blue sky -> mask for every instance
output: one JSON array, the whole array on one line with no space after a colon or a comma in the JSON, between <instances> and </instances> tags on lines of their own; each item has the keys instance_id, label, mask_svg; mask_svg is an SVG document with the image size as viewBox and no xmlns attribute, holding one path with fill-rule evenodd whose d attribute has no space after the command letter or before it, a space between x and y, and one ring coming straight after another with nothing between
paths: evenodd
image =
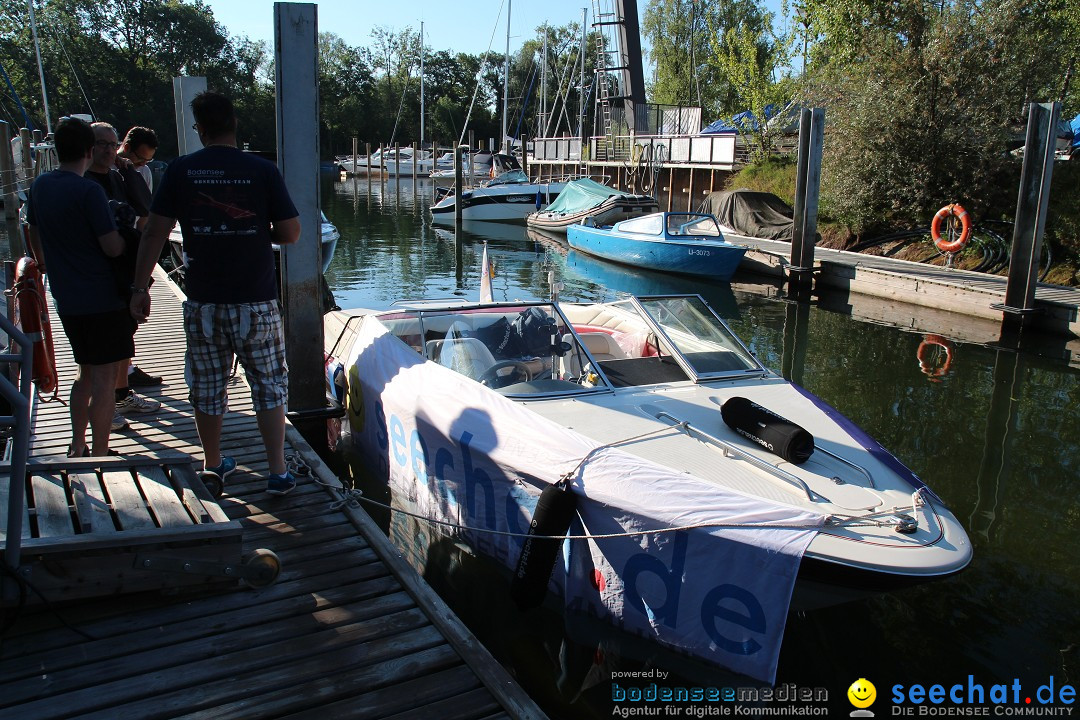
<instances>
[{"instance_id":1,"label":"blue sky","mask_svg":"<svg viewBox=\"0 0 1080 720\"><path fill-rule=\"evenodd\" d=\"M423 20L427 46L432 49L477 54L489 49L502 53L506 43L506 0L407 0L403 2L378 2L350 0L323 0L317 3L320 32L332 32L354 46L370 45L372 29L380 26L401 30L408 26L417 31ZM523 41L535 37L535 29L546 22L558 26L581 21L582 8L589 8L590 22L592 0L516 0L511 7L511 50L519 48ZM273 0L205 0L215 17L232 35L264 40L273 47ZM645 10L646 0L638 0L639 14Z\"/></svg>"}]
</instances>

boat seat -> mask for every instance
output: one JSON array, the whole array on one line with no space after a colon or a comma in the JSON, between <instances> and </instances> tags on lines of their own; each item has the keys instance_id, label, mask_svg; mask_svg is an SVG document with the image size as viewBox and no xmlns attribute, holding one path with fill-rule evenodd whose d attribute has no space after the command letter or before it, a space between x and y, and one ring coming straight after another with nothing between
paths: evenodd
<instances>
[{"instance_id":1,"label":"boat seat","mask_svg":"<svg viewBox=\"0 0 1080 720\"><path fill-rule=\"evenodd\" d=\"M585 332L578 335L582 343L597 362L618 359L626 359L627 355L610 334L602 332ZM571 352L562 358L564 376L575 377L579 376L581 372L581 363L585 360L584 356ZM563 341L573 345L573 336L569 333L563 336Z\"/></svg>"},{"instance_id":2,"label":"boat seat","mask_svg":"<svg viewBox=\"0 0 1080 720\"><path fill-rule=\"evenodd\" d=\"M426 346L427 355L430 360L444 366L473 379L477 379L496 362L491 352L478 338L459 338L427 341Z\"/></svg>"}]
</instances>

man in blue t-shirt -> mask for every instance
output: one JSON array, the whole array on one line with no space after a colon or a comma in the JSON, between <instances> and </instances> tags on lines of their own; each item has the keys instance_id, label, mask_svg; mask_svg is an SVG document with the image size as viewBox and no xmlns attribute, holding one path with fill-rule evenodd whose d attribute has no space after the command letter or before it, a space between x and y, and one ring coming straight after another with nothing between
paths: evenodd
<instances>
[{"instance_id":1,"label":"man in blue t-shirt","mask_svg":"<svg viewBox=\"0 0 1080 720\"><path fill-rule=\"evenodd\" d=\"M114 380L134 353L133 337L136 328L117 283L111 259L123 253L124 245L102 187L82 175L91 163L95 134L88 124L76 118L62 118L54 135L59 168L39 176L31 186L27 210L31 249L42 262L41 271L47 270L55 307L80 369L69 394L72 440L68 455L77 457L87 454L86 427L90 424L93 456L107 455L114 414Z\"/></svg>"},{"instance_id":2,"label":"man in blue t-shirt","mask_svg":"<svg viewBox=\"0 0 1080 720\"><path fill-rule=\"evenodd\" d=\"M204 455L204 472L222 480L237 467L234 459L220 453L221 424L227 408L227 386L234 354L245 368L269 466L267 493L283 495L295 488L296 480L287 469L284 454L285 405L287 400L287 373L272 244L294 244L301 234L298 213L274 164L236 149L236 118L231 101L216 92L202 92L190 102L203 149L173 161L163 175L140 245L130 310L133 317L144 322L151 310L147 287L153 267L175 222L179 219L186 258L184 324L187 341L186 376Z\"/></svg>"}]
</instances>

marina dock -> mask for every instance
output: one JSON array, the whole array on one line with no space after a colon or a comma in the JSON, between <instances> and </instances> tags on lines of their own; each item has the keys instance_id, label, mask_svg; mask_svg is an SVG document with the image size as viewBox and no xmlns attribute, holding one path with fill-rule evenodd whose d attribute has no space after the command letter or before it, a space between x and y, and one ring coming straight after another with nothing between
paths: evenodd
<instances>
[{"instance_id":1,"label":"marina dock","mask_svg":"<svg viewBox=\"0 0 1080 720\"><path fill-rule=\"evenodd\" d=\"M874 255L817 247L815 251L815 282L817 286L888 299L932 309L1001 322L1007 281L1005 276L943 267ZM1080 289L1039 283L1035 293L1036 312L1032 325L1045 332L1080 337ZM743 262L743 269L767 275L785 275L789 267L790 243L736 235L726 235L727 240L750 248Z\"/></svg>"},{"instance_id":2,"label":"marina dock","mask_svg":"<svg viewBox=\"0 0 1080 720\"><path fill-rule=\"evenodd\" d=\"M280 558L280 574L274 583L250 588L218 575L215 582L101 595L102 588L79 589L95 597L45 604L30 596L24 607L5 607L3 620L18 614L0 642L0 719L62 718L408 717L497 719L545 716L436 595L399 556L379 529L360 509L341 502L337 481L292 427L287 436L287 451L310 472L286 498L264 492L267 469L248 393L241 376L231 388L222 452L236 457L239 470L227 479L225 493L215 504L195 478L194 467L183 459L201 457L183 372L184 343L178 292L159 269L151 291L154 311L150 322L139 329L136 361L149 373L165 376L163 386L139 390L163 403L159 413L129 417L131 427L111 437L121 458L64 458L70 437L66 406L57 401L35 404L32 417L31 498L51 497L54 507L51 516L40 499L25 512L24 548L51 539L38 537L48 524L55 536L68 509L69 543L80 543L79 493L103 487L114 507L88 520L82 531L107 524L109 512L118 520L110 534L142 540L155 534L173 540L186 531L161 519L170 516L226 540L216 545L207 540L194 563L203 562L208 574L215 549L226 553L240 542L244 554L263 548ZM55 315L54 327L61 392L67 392L76 369ZM117 562L132 563L113 541ZM166 564L158 573L163 578L180 571ZM142 526L124 526L136 516L148 518ZM164 499L169 487L176 489L171 507Z\"/></svg>"}]
</instances>

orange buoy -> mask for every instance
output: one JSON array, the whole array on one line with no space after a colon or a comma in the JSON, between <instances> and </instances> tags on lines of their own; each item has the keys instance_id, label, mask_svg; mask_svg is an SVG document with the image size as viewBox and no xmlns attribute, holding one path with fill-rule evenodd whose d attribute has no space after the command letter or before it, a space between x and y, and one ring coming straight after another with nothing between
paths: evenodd
<instances>
[{"instance_id":1,"label":"orange buoy","mask_svg":"<svg viewBox=\"0 0 1080 720\"><path fill-rule=\"evenodd\" d=\"M55 361L50 319L45 299L43 277L37 262L30 257L23 257L17 262L13 287L15 307L18 314L17 323L23 332L33 340L33 357L32 378L38 389L43 394L52 393L55 398L58 388L58 378Z\"/></svg>"},{"instance_id":2,"label":"orange buoy","mask_svg":"<svg viewBox=\"0 0 1080 720\"><path fill-rule=\"evenodd\" d=\"M956 253L964 247L970 238L971 232L971 222L967 212L961 205L954 203L941 208L934 217L931 226L931 236L936 246L940 251L948 253ZM948 219L949 225L948 236L952 236L954 228L952 221L954 218L960 222L961 228L960 235L954 239L950 240L943 238L941 230L942 223Z\"/></svg>"},{"instance_id":3,"label":"orange buoy","mask_svg":"<svg viewBox=\"0 0 1080 720\"><path fill-rule=\"evenodd\" d=\"M917 356L921 371L928 376L929 380L933 382L941 382L940 378L946 375L950 368L952 359L953 345L950 340L940 335L928 333L918 347ZM940 347L944 354L943 362L932 361L930 355L934 347Z\"/></svg>"}]
</instances>

